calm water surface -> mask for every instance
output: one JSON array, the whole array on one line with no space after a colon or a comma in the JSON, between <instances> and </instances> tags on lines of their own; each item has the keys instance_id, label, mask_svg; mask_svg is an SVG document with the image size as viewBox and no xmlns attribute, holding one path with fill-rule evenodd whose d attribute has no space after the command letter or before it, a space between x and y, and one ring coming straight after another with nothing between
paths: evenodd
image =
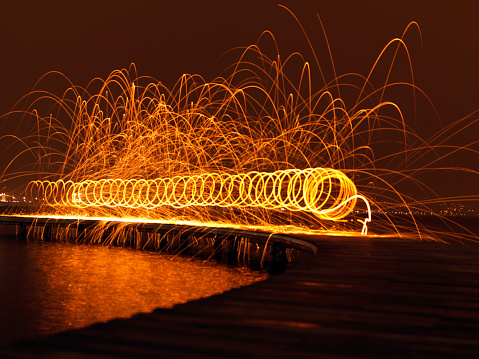
<instances>
[{"instance_id":1,"label":"calm water surface","mask_svg":"<svg viewBox=\"0 0 479 359\"><path fill-rule=\"evenodd\" d=\"M112 319L120 317L128 317L139 312L148 312L159 307L168 308L177 304L223 292L232 288L247 285L259 280L265 279L266 275L248 270L228 267L215 263L125 248L79 245L64 243L46 243L31 241L17 240L12 232L14 226L0 227L0 345L4 346L17 340L33 338Z\"/></svg>"}]
</instances>

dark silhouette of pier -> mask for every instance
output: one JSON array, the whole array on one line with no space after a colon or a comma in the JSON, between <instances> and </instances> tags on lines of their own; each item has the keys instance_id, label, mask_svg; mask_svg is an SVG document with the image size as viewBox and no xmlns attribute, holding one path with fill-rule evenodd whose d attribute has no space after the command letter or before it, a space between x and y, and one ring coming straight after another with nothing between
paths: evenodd
<instances>
[{"instance_id":1,"label":"dark silhouette of pier","mask_svg":"<svg viewBox=\"0 0 479 359\"><path fill-rule=\"evenodd\" d=\"M143 249L215 259L228 264L237 264L241 259L241 254L245 254L247 245L255 244L255 250L248 249L248 264L254 269L266 269L273 274L284 272L288 264L288 250L296 250L316 253L317 247L309 241L280 234L234 228L152 222L142 222L117 220L113 219L108 220L26 216L5 215L0 217L0 225L15 225L17 237L22 238L30 237L48 241L54 240L87 243L128 246L133 246L139 249Z\"/></svg>"},{"instance_id":2,"label":"dark silhouette of pier","mask_svg":"<svg viewBox=\"0 0 479 359\"><path fill-rule=\"evenodd\" d=\"M58 334L50 337L18 343L0 352L2 358L42 358L47 357L106 358L211 357L270 358L478 358L479 352L479 248L473 246L416 241L408 239L372 237L283 236L277 241L295 243L301 251L299 261L282 274L271 276L265 281L210 297L175 306L171 309L158 309L151 313L139 314L127 319L120 319Z\"/></svg>"}]
</instances>

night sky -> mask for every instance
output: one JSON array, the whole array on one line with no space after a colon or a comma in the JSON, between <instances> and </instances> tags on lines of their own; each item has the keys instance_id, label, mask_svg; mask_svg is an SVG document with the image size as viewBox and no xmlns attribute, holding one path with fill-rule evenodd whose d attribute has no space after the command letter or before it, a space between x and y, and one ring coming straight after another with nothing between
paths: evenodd
<instances>
[{"instance_id":1,"label":"night sky","mask_svg":"<svg viewBox=\"0 0 479 359\"><path fill-rule=\"evenodd\" d=\"M293 51L300 51L308 61L312 59L307 43L293 17L275 1L155 1L2 1L0 7L0 35L1 47L0 68L1 91L0 114L8 112L23 95L29 92L42 75L51 70L63 72L74 84L84 86L95 77L105 78L115 69L128 68L131 63L135 63L139 74L151 76L171 87L183 73L200 74L208 81L220 74L225 64L217 60L227 51L238 46L254 44L265 29L273 32L284 57ZM447 124L479 109L479 29L477 25L479 3L475 1L416 1L403 1L399 2L342 0L338 1L282 1L299 19L310 37L324 68L327 80L332 80L333 76L323 35L316 13L321 17L330 43L337 74L355 72L366 75L384 46L392 39L400 36L411 21L419 22L423 43L416 29L411 29L405 38L412 60L416 84L430 97L443 123ZM408 62L403 55L398 61L396 77L410 82ZM419 117L418 129L428 135L435 131L438 121ZM417 105L425 107L424 118L432 114L430 107L424 102Z\"/></svg>"}]
</instances>

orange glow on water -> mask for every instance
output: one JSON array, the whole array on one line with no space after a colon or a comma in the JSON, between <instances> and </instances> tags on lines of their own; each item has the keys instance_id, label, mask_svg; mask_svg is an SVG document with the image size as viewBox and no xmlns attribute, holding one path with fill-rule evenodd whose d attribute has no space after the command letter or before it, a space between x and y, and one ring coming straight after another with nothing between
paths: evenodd
<instances>
[{"instance_id":1,"label":"orange glow on water","mask_svg":"<svg viewBox=\"0 0 479 359\"><path fill-rule=\"evenodd\" d=\"M213 262L179 256L167 255L116 247L110 248L99 246L84 246L68 243L51 243L18 241L13 238L9 238L2 232L1 246L3 271L0 275L3 289L0 294L3 310L0 314L2 321L0 345L12 342L51 334L118 318L126 318L140 312L150 312L157 308L170 308L175 305L221 293L230 289L248 285L267 278L267 273L254 272L243 268L227 267Z\"/></svg>"}]
</instances>

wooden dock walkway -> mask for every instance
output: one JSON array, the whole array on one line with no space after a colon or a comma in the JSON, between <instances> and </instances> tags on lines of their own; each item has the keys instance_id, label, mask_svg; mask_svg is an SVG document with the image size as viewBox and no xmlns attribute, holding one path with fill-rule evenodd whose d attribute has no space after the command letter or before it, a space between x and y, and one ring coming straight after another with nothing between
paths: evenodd
<instances>
[{"instance_id":1,"label":"wooden dock walkway","mask_svg":"<svg viewBox=\"0 0 479 359\"><path fill-rule=\"evenodd\" d=\"M247 287L232 290L223 294L144 314L139 314L129 319L120 319L36 340L21 342L0 352L2 358L212 358L479 358L479 248L388 238L337 238L327 237L314 240L318 250L318 254L302 253L298 264L284 273Z\"/></svg>"}]
</instances>

